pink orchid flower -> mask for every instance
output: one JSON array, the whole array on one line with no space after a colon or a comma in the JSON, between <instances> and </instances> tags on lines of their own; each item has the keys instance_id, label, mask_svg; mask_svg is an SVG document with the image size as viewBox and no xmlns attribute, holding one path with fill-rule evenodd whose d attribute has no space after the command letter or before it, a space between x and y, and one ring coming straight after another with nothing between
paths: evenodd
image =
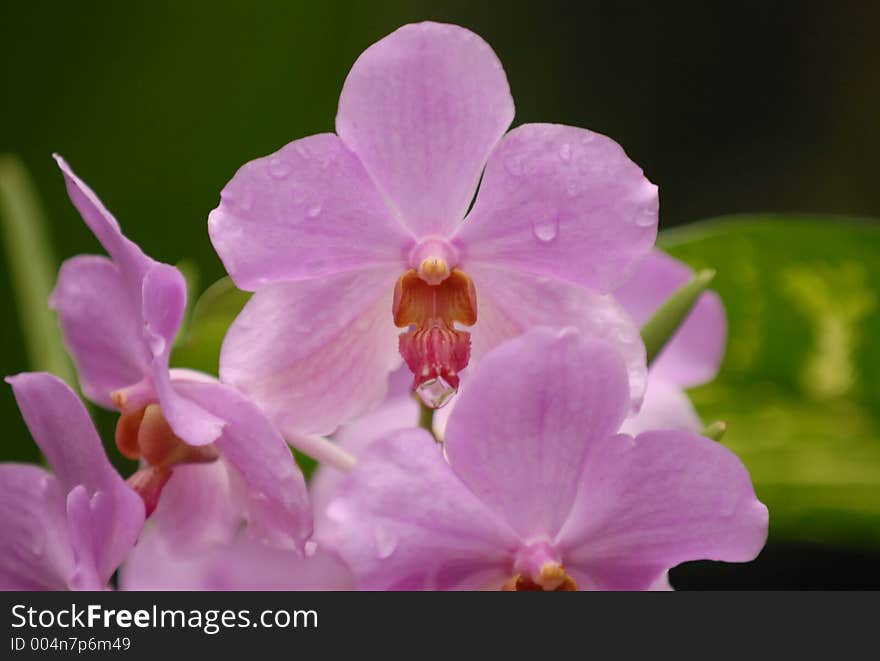
<instances>
[{"instance_id":1,"label":"pink orchid flower","mask_svg":"<svg viewBox=\"0 0 880 661\"><path fill-rule=\"evenodd\" d=\"M442 449L424 429L405 429L389 432L363 450L354 469L338 486L325 508L319 509L318 538L339 551L363 589L466 589L495 588L515 590L655 589L662 585L667 570L682 562L701 558L737 562L753 560L766 542L769 512L756 497L747 471L738 458L720 444L688 431L648 431L633 437L618 432L628 408L629 392L625 363L614 346L568 329L561 332L539 327L497 348L482 361L450 415Z\"/></svg>"},{"instance_id":2,"label":"pink orchid flower","mask_svg":"<svg viewBox=\"0 0 880 661\"><path fill-rule=\"evenodd\" d=\"M77 396L62 380L48 373L25 373L5 379L12 387L24 420L51 467L52 473L35 465L0 463L0 570L0 590L100 590L105 588L112 575L137 540L143 526L145 513L142 501L108 461L97 432L84 406Z\"/></svg>"},{"instance_id":3,"label":"pink orchid flower","mask_svg":"<svg viewBox=\"0 0 880 661\"><path fill-rule=\"evenodd\" d=\"M211 240L237 287L256 292L230 329L221 351L221 378L257 401L286 435L328 433L383 402L388 374L404 361L413 373L413 386L428 406L441 407L457 389L461 371L501 342L535 325L571 325L618 345L629 367L633 405L637 407L645 382L645 350L632 319L607 294L652 247L657 231L658 190L613 140L587 130L555 124L525 124L506 133L515 111L505 72L492 49L476 34L454 25L423 23L404 26L367 49L353 65L340 95L335 134L325 133L296 140L272 155L246 163L223 189L219 206L208 216Z\"/></svg>"},{"instance_id":4,"label":"pink orchid flower","mask_svg":"<svg viewBox=\"0 0 880 661\"><path fill-rule=\"evenodd\" d=\"M170 352L185 310L186 288L182 274L172 266L154 261L123 235L117 222L87 185L80 180L62 158L56 156L74 206L111 257L76 256L63 263L50 304L58 311L64 339L76 365L84 394L96 404L121 411L115 439L122 454L141 461L141 468L128 480L146 503L148 515L155 509L164 487L178 465L220 463L246 486L240 493L246 501L254 534L284 543L289 539L301 546L311 533L312 521L305 480L283 438L256 405L230 387L205 374L183 369L169 369Z\"/></svg>"}]
</instances>

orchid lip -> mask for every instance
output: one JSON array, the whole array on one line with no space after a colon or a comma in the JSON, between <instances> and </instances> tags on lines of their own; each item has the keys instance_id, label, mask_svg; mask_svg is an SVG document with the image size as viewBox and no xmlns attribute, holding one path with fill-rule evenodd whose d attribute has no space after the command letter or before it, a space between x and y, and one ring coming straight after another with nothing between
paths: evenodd
<instances>
[{"instance_id":1,"label":"orchid lip","mask_svg":"<svg viewBox=\"0 0 880 661\"><path fill-rule=\"evenodd\" d=\"M399 278L394 291L393 314L395 326L409 329L398 337L400 354L414 375L413 389L427 407L440 408L456 393L459 383L459 374L468 364L470 357L470 334L455 327L456 322L469 327L477 321L476 293L472 280L460 269L448 270L446 261L425 258L423 266L427 263L427 276L412 269Z\"/></svg>"}]
</instances>

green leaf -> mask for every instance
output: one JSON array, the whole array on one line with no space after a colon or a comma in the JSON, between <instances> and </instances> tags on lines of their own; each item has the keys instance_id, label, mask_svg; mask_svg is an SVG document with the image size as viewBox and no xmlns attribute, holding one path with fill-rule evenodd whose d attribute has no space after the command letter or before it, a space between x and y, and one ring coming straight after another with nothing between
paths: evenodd
<instances>
[{"instance_id":1,"label":"green leaf","mask_svg":"<svg viewBox=\"0 0 880 661\"><path fill-rule=\"evenodd\" d=\"M724 300L729 324L729 339L724 363L716 382L690 391L693 401L704 420L724 420L728 426L722 442L738 454L750 470L758 494L770 509L773 538L836 543L880 545L880 221L841 218L755 215L717 219L662 233L659 245L697 269L712 265L718 272L712 286Z\"/></svg>"},{"instance_id":2,"label":"green leaf","mask_svg":"<svg viewBox=\"0 0 880 661\"><path fill-rule=\"evenodd\" d=\"M711 282L715 275L715 270L707 269L699 272L687 283L674 292L647 321L641 329L641 335L646 348L647 363L650 365L686 319L702 293Z\"/></svg>"},{"instance_id":3,"label":"green leaf","mask_svg":"<svg viewBox=\"0 0 880 661\"><path fill-rule=\"evenodd\" d=\"M228 276L212 284L195 303L185 338L174 350L173 364L214 374L218 373L219 356L223 339L232 322L252 295L237 289Z\"/></svg>"},{"instance_id":4,"label":"green leaf","mask_svg":"<svg viewBox=\"0 0 880 661\"><path fill-rule=\"evenodd\" d=\"M47 304L57 276L57 263L52 254L46 228L47 222L32 181L23 163L15 155L3 154L0 158L0 213L7 266L10 274L20 326L22 330L29 365L31 370L52 372L75 388L77 383L73 369L64 347L56 315Z\"/></svg>"}]
</instances>

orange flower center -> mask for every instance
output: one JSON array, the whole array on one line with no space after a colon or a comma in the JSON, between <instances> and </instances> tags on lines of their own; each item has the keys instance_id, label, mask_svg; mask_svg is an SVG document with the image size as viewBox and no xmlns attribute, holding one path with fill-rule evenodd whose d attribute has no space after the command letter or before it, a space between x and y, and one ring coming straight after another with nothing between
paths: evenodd
<instances>
[{"instance_id":1,"label":"orange flower center","mask_svg":"<svg viewBox=\"0 0 880 661\"><path fill-rule=\"evenodd\" d=\"M144 501L148 515L155 509L162 489L170 477L174 466L183 463L204 463L216 460L219 454L214 445L192 446L177 437L164 417L159 404L150 404L142 408L122 413L117 423L115 439L117 447L124 456L133 460L143 460L146 464L131 476L128 482Z\"/></svg>"},{"instance_id":2,"label":"orange flower center","mask_svg":"<svg viewBox=\"0 0 880 661\"><path fill-rule=\"evenodd\" d=\"M515 574L501 587L501 591L577 591L577 584L567 573L562 565L554 562L548 562L542 566L537 576L533 577L522 574Z\"/></svg>"},{"instance_id":3,"label":"orange flower center","mask_svg":"<svg viewBox=\"0 0 880 661\"><path fill-rule=\"evenodd\" d=\"M414 375L413 388L427 406L437 408L443 406L457 390L459 383L459 373L467 366L470 356L470 333L455 328L455 322L469 327L477 321L476 293L472 280L458 268L450 269L446 261L438 257L427 257L421 261L419 268L406 271L397 281L394 292L393 317L396 326L410 329L398 336L400 353Z\"/></svg>"}]
</instances>

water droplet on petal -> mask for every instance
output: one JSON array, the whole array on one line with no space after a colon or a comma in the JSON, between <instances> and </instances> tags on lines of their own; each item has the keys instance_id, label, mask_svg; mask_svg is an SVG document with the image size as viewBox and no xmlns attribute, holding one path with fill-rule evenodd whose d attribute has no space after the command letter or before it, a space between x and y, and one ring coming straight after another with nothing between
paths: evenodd
<instances>
[{"instance_id":1,"label":"water droplet on petal","mask_svg":"<svg viewBox=\"0 0 880 661\"><path fill-rule=\"evenodd\" d=\"M319 216L322 210L322 205L319 201L318 203L313 204L308 208L306 212L308 217L313 219Z\"/></svg>"},{"instance_id":2,"label":"water droplet on petal","mask_svg":"<svg viewBox=\"0 0 880 661\"><path fill-rule=\"evenodd\" d=\"M318 544L313 540L307 540L304 545L304 552L306 557L310 557L314 555L318 548Z\"/></svg>"},{"instance_id":3,"label":"water droplet on petal","mask_svg":"<svg viewBox=\"0 0 880 661\"><path fill-rule=\"evenodd\" d=\"M397 548L397 539L395 535L387 529L379 527L375 531L375 538L378 557L381 559L385 559L391 556Z\"/></svg>"},{"instance_id":4,"label":"water droplet on petal","mask_svg":"<svg viewBox=\"0 0 880 661\"><path fill-rule=\"evenodd\" d=\"M437 409L443 407L451 398L457 390L441 377L426 380L416 388L416 393L425 405L431 408Z\"/></svg>"},{"instance_id":5,"label":"water droplet on petal","mask_svg":"<svg viewBox=\"0 0 880 661\"><path fill-rule=\"evenodd\" d=\"M552 241L557 237L558 231L558 221L555 216L554 217L540 218L535 220L532 227L534 236L541 242L548 243Z\"/></svg>"},{"instance_id":6,"label":"water droplet on petal","mask_svg":"<svg viewBox=\"0 0 880 661\"><path fill-rule=\"evenodd\" d=\"M566 192L569 197L573 197L577 196L580 191L580 187L578 181L574 179L567 181L566 188Z\"/></svg>"},{"instance_id":7,"label":"water droplet on petal","mask_svg":"<svg viewBox=\"0 0 880 661\"><path fill-rule=\"evenodd\" d=\"M280 156L273 156L269 161L268 170L269 168L270 175L277 179L284 179L290 174L291 169L288 163L283 160Z\"/></svg>"},{"instance_id":8,"label":"water droplet on petal","mask_svg":"<svg viewBox=\"0 0 880 661\"><path fill-rule=\"evenodd\" d=\"M42 556L44 552L45 548L45 536L40 535L31 540L29 549L30 553L34 556Z\"/></svg>"},{"instance_id":9,"label":"water droplet on petal","mask_svg":"<svg viewBox=\"0 0 880 661\"><path fill-rule=\"evenodd\" d=\"M635 221L636 225L643 227L648 227L652 225L656 222L656 215L649 213L644 213L636 216Z\"/></svg>"},{"instance_id":10,"label":"water droplet on petal","mask_svg":"<svg viewBox=\"0 0 880 661\"><path fill-rule=\"evenodd\" d=\"M325 513L328 519L336 523L344 523L348 517L348 509L345 503L341 500L337 499L330 502L326 508Z\"/></svg>"},{"instance_id":11,"label":"water droplet on petal","mask_svg":"<svg viewBox=\"0 0 880 661\"><path fill-rule=\"evenodd\" d=\"M564 161L570 160L571 156L571 147L569 143L564 143L560 148L559 153L559 157Z\"/></svg>"}]
</instances>

